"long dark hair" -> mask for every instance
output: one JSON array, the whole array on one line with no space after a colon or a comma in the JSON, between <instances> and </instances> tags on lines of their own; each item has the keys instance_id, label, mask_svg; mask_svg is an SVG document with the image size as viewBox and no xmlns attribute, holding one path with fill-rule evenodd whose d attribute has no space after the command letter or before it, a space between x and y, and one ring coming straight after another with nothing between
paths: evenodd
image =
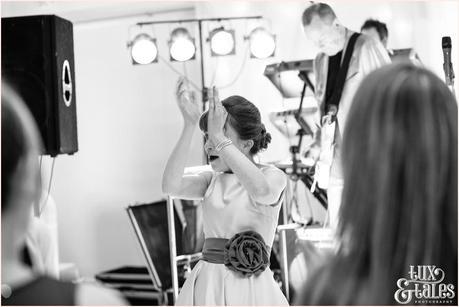
<instances>
[{"instance_id":1,"label":"long dark hair","mask_svg":"<svg viewBox=\"0 0 459 307\"><path fill-rule=\"evenodd\" d=\"M15 176L21 163L28 155L33 154L38 156L39 152L38 150L42 145L35 122L29 110L24 103L18 92L11 84L6 81L2 81L1 108L1 161L2 165L1 178L1 209L3 213L11 208L12 194L16 184L22 184L22 182L15 182Z\"/></svg>"},{"instance_id":2,"label":"long dark hair","mask_svg":"<svg viewBox=\"0 0 459 307\"><path fill-rule=\"evenodd\" d=\"M457 166L457 103L446 85L431 71L407 63L386 66L370 74L362 83L355 96L343 137L343 156L344 186L338 231L342 245L335 257L317 272L305 290L300 304L396 304L394 297L398 278L409 278L410 265L434 265L444 270L446 277L445 283L453 283L457 295Z\"/></svg>"},{"instance_id":3,"label":"long dark hair","mask_svg":"<svg viewBox=\"0 0 459 307\"><path fill-rule=\"evenodd\" d=\"M261 116L257 107L252 103L243 97L235 95L222 100L222 103L228 113L227 121L236 131L242 140L253 140L254 144L250 151L251 154L255 154L262 150L267 148L271 140L271 135L267 132L265 127L261 120ZM201 117L199 123L200 129L205 132L207 131L208 112L206 111Z\"/></svg>"},{"instance_id":4,"label":"long dark hair","mask_svg":"<svg viewBox=\"0 0 459 307\"><path fill-rule=\"evenodd\" d=\"M26 133L23 126L22 126L19 118L12 107L12 100L14 99L11 95L12 91L9 85L2 83L1 106L1 144L2 148L1 153L1 161L2 167L1 176L2 180L1 181L2 193L1 197L2 211L6 209L10 202L11 195L14 176L20 162L25 156L28 150Z\"/></svg>"}]
</instances>

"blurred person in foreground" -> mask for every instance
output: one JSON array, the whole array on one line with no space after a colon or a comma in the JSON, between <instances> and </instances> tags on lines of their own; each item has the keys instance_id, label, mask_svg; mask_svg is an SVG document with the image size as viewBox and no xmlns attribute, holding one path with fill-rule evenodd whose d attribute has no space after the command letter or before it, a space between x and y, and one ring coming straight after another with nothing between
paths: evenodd
<instances>
[{"instance_id":1,"label":"blurred person in foreground","mask_svg":"<svg viewBox=\"0 0 459 307\"><path fill-rule=\"evenodd\" d=\"M429 304L429 290L434 305L457 305L457 196L458 192L457 169L457 102L445 84L432 72L409 63L401 63L383 67L372 73L363 81L355 96L344 136L343 151L344 179L343 202L339 212L340 218L338 233L341 243L338 253L313 274L304 287L304 291L296 303L303 305L356 305ZM425 292L414 292L415 286ZM440 293L444 298L435 300ZM423 273L433 271L433 275ZM403 283L405 277L409 282Z\"/></svg>"},{"instance_id":2,"label":"blurred person in foreground","mask_svg":"<svg viewBox=\"0 0 459 307\"><path fill-rule=\"evenodd\" d=\"M126 304L116 292L93 285L87 284L75 284L68 282L62 282L46 276L37 274L22 261L21 252L25 245L26 235L31 223L33 204L39 201L41 190L40 175L38 161L41 146L40 137L34 121L30 113L17 94L6 84L2 82L1 115L1 163L2 167L1 178L1 202L2 270L1 274L2 284L2 305L121 305Z\"/></svg>"}]
</instances>

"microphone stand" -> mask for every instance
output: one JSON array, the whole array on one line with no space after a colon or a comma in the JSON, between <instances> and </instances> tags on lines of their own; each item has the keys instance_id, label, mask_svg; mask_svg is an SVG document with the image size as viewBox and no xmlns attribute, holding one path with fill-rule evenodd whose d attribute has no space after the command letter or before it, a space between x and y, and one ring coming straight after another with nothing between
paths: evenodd
<instances>
[{"instance_id":1,"label":"microphone stand","mask_svg":"<svg viewBox=\"0 0 459 307\"><path fill-rule=\"evenodd\" d=\"M289 174L291 179L295 181L301 179L305 185L309 188L313 185L313 180L307 176L304 176L309 172L305 168L299 167L299 160L298 156L301 146L304 135L313 135L313 132L306 121L301 117L301 113L305 95L305 93L308 86L314 94L315 90L314 86L309 78L306 71L300 71L298 75L300 79L304 82L299 107L294 116L301 128L298 130L297 134L299 137L298 144L290 146L290 151L292 155L292 172ZM316 189L313 194L319 201L324 208L327 209L328 205L326 194L321 193L321 189L317 188Z\"/></svg>"},{"instance_id":2,"label":"microphone stand","mask_svg":"<svg viewBox=\"0 0 459 307\"><path fill-rule=\"evenodd\" d=\"M292 155L292 172L290 176L292 180L296 181L300 179L301 175L305 174L304 168L299 168L298 164L299 160L298 156L301 146L304 134L308 134L312 135L313 133L311 129L304 119L301 116L302 108L306 90L308 86L311 88L312 92L314 92L314 87L308 76L306 72L300 71L298 75L303 82L304 83L302 91L301 96L299 107L294 116L301 128L298 130L297 134L299 137L298 144L290 146L290 151Z\"/></svg>"},{"instance_id":3,"label":"microphone stand","mask_svg":"<svg viewBox=\"0 0 459 307\"><path fill-rule=\"evenodd\" d=\"M309 190L312 184L312 180L308 180L306 175L308 171L303 167L299 167L298 163L299 161L298 155L301 147L303 136L307 134L312 135L313 132L305 120L301 116L305 93L308 86L314 94L315 89L309 78L306 71L299 71L298 77L303 81L303 87L300 102L298 109L293 116L300 126L300 128L296 134L300 136L297 145L290 146L290 151L292 155L292 172L288 174L293 181L302 180ZM281 267L283 282L283 289L288 301L290 298L289 275L288 264L286 235L285 231L289 229L296 229L311 225L314 223L312 215L310 220L305 224L296 221L292 224L287 224L287 213L284 206L282 210L283 213L284 225L278 225L277 230L280 234L280 249L282 256L283 265ZM313 193L326 210L328 206L326 196L320 195L319 188Z\"/></svg>"}]
</instances>

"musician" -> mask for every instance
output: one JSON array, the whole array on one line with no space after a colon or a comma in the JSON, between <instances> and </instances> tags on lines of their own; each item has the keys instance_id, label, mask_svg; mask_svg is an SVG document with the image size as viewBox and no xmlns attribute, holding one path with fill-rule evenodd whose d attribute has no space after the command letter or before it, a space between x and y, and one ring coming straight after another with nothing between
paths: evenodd
<instances>
[{"instance_id":1,"label":"musician","mask_svg":"<svg viewBox=\"0 0 459 307\"><path fill-rule=\"evenodd\" d=\"M374 19L367 19L361 27L361 33L368 35L380 41L387 50L388 32L387 25L384 23Z\"/></svg>"},{"instance_id":2,"label":"musician","mask_svg":"<svg viewBox=\"0 0 459 307\"><path fill-rule=\"evenodd\" d=\"M332 229L336 229L337 222L337 215L341 200L341 194L343 186L343 178L340 159L341 135L344 130L348 113L351 106L351 101L358 86L364 77L375 69L391 62L389 57L382 43L366 35L361 35L345 27L340 23L331 7L323 3L314 3L303 12L302 22L305 35L320 51L314 61L314 71L316 83L315 90L315 95L321 110L321 153L316 168L315 180L318 186L327 190L329 218L329 225ZM349 54L347 60L345 55L347 50Z\"/></svg>"}]
</instances>

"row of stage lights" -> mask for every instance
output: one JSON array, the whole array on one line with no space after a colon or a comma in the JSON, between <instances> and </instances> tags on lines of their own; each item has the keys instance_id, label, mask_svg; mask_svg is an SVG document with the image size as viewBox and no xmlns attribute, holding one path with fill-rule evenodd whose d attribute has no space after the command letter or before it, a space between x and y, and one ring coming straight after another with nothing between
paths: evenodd
<instances>
[{"instance_id":1,"label":"row of stage lights","mask_svg":"<svg viewBox=\"0 0 459 307\"><path fill-rule=\"evenodd\" d=\"M169 48L170 60L182 62L194 59L196 54L196 49L195 40L186 28L178 27L172 31L168 42ZM133 64L144 65L157 62L158 58L158 48L156 43L156 39L145 33L139 33L128 45L131 50L131 56ZM263 27L258 27L253 30L244 39L249 41L249 48L251 57L255 58L262 59L274 56L276 45L275 36ZM210 44L211 52L211 56L223 56L235 54L235 31L231 29L226 29L222 26L211 31L207 40Z\"/></svg>"}]
</instances>

